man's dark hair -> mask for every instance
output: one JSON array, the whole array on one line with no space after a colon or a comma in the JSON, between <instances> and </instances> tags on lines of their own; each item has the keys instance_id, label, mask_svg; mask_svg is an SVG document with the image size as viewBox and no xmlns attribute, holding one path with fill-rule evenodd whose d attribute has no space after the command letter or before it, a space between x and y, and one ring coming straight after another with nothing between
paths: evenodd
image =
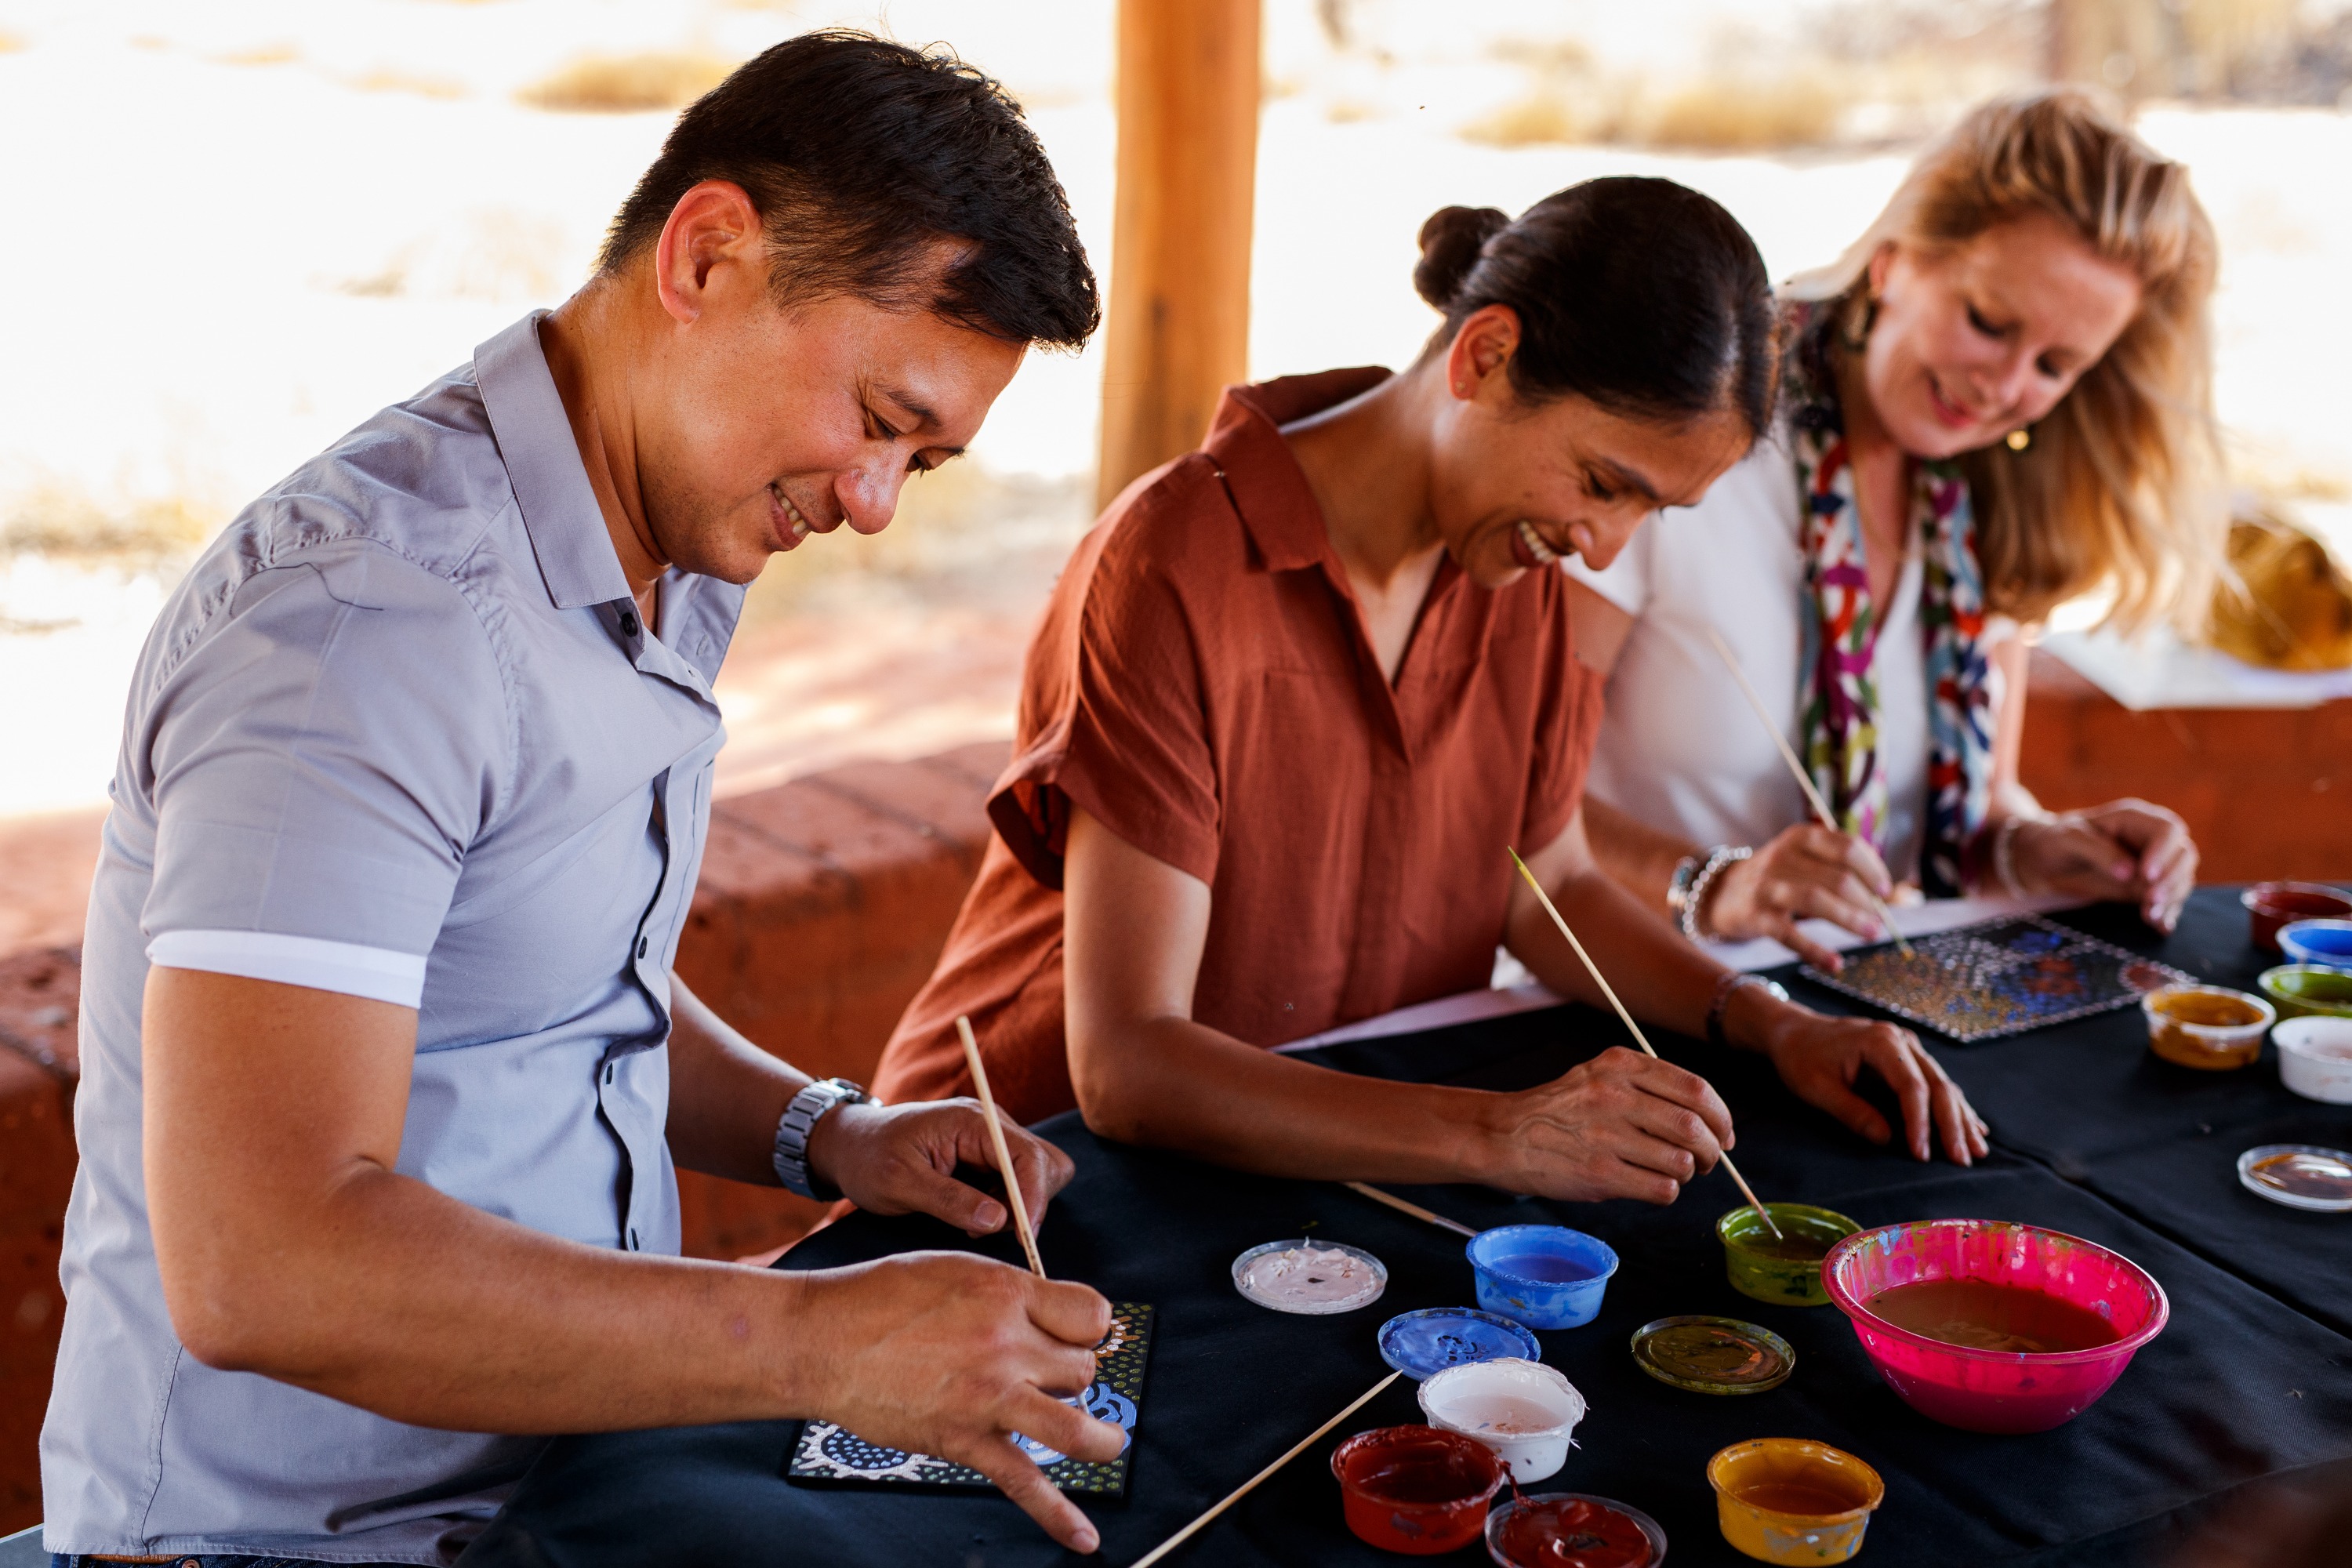
<instances>
[{"instance_id":1,"label":"man's dark hair","mask_svg":"<svg viewBox=\"0 0 2352 1568\"><path fill-rule=\"evenodd\" d=\"M770 247L772 288L780 304L845 294L892 309L925 308L954 322L1009 342L1079 348L1100 322L1099 293L1069 212L1066 195L1019 108L1000 85L939 46L922 51L848 30L824 30L786 40L747 62L685 111L614 221L598 260L601 274L614 274L655 244L680 197L699 182L723 179L743 187L761 215ZM941 241L963 247L942 273L934 263Z\"/></svg>"}]
</instances>

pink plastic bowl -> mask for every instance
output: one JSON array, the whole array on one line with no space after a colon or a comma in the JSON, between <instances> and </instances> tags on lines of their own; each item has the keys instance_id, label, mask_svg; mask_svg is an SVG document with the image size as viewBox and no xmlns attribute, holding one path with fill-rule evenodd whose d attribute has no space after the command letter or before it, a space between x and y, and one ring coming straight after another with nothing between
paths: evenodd
<instances>
[{"instance_id":1,"label":"pink plastic bowl","mask_svg":"<svg viewBox=\"0 0 2352 1568\"><path fill-rule=\"evenodd\" d=\"M1949 1426L1987 1433L2026 1433L2055 1428L2090 1406L2113 1384L2137 1350L2161 1331L2168 1318L2168 1301L2158 1282L2131 1261L2096 1244L2042 1227L2003 1222L1954 1219L1912 1222L1858 1232L1835 1246L1822 1263L1829 1298L1850 1319L1869 1360L1895 1393L1920 1413ZM1876 1318L1864 1304L1872 1296L1898 1286L1948 1279L1977 1279L2041 1292L2100 1314L2122 1335L2116 1342L2085 1351L2037 1353L1972 1349L1931 1339Z\"/></svg>"}]
</instances>

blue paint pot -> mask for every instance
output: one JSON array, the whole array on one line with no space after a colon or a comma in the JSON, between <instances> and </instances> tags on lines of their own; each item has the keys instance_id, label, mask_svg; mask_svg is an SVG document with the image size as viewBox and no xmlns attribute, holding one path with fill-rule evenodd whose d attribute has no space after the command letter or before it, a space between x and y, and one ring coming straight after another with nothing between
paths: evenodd
<instances>
[{"instance_id":1,"label":"blue paint pot","mask_svg":"<svg viewBox=\"0 0 2352 1568\"><path fill-rule=\"evenodd\" d=\"M2352 969L2352 920L2317 919L2292 922L2279 929L2279 944L2288 962Z\"/></svg>"},{"instance_id":2,"label":"blue paint pot","mask_svg":"<svg viewBox=\"0 0 2352 1568\"><path fill-rule=\"evenodd\" d=\"M1476 1298L1481 1308L1538 1330L1577 1328L1591 1321L1600 1310L1607 1281L1620 1265L1616 1252L1598 1238L1562 1226L1527 1225L1490 1228L1471 1240L1465 1248L1475 1278Z\"/></svg>"}]
</instances>

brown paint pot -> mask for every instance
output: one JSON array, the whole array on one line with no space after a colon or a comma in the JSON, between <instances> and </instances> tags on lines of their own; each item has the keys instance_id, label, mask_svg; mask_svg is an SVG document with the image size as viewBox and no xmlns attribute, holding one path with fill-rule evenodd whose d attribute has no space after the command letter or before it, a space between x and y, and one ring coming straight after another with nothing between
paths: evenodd
<instances>
[{"instance_id":1,"label":"brown paint pot","mask_svg":"<svg viewBox=\"0 0 2352 1568\"><path fill-rule=\"evenodd\" d=\"M1428 1426L1410 1425L1373 1429L1348 1438L1333 1453L1330 1465L1342 1490L1344 1517L1351 1532L1376 1548L1402 1554L1433 1555L1455 1551L1481 1537L1493 1497L1505 1482L1507 1468L1493 1450L1465 1436Z\"/></svg>"},{"instance_id":2,"label":"brown paint pot","mask_svg":"<svg viewBox=\"0 0 2352 1568\"><path fill-rule=\"evenodd\" d=\"M2190 984L2166 986L2141 998L2152 1052L2167 1061L2201 1070L2228 1070L2250 1066L2260 1057L2264 1033L2276 1019L2276 1009L2262 998L2223 987Z\"/></svg>"},{"instance_id":3,"label":"brown paint pot","mask_svg":"<svg viewBox=\"0 0 2352 1568\"><path fill-rule=\"evenodd\" d=\"M2277 934L2284 924L2303 920L2352 918L2352 899L2340 889L2326 885L2287 881L2257 883L2242 893L2241 901L2249 913L2250 937L2255 946L2270 953L2282 954Z\"/></svg>"}]
</instances>

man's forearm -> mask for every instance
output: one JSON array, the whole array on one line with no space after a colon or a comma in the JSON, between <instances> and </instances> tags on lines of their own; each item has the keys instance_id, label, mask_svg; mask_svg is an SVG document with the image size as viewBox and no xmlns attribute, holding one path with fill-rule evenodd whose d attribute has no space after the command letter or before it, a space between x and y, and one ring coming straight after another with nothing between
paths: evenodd
<instances>
[{"instance_id":1,"label":"man's forearm","mask_svg":"<svg viewBox=\"0 0 2352 1568\"><path fill-rule=\"evenodd\" d=\"M671 1084L667 1137L674 1160L685 1168L756 1184L779 1185L772 1160L776 1128L793 1096L811 1080L809 1076L757 1047L723 1021L673 974L671 984Z\"/></svg>"},{"instance_id":2,"label":"man's forearm","mask_svg":"<svg viewBox=\"0 0 2352 1568\"><path fill-rule=\"evenodd\" d=\"M289 1215L279 1245L242 1263L248 1286L182 1329L198 1357L216 1365L260 1373L407 1423L462 1430L555 1433L796 1415L796 1369L825 1352L822 1321L805 1302L816 1277L608 1250L561 1239L486 1214L409 1178L370 1165L356 1171L308 1213Z\"/></svg>"}]
</instances>

